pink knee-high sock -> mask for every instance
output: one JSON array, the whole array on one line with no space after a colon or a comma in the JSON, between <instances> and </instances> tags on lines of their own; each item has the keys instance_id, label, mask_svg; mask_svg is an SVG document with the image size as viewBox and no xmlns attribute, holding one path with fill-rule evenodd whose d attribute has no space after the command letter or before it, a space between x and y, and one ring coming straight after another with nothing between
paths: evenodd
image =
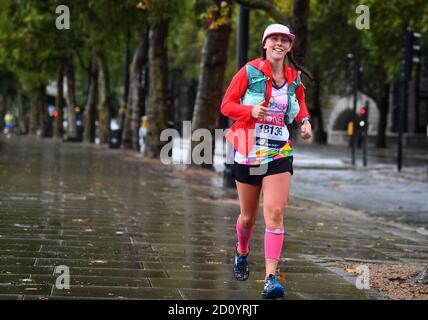
<instances>
[{"instance_id":1,"label":"pink knee-high sock","mask_svg":"<svg viewBox=\"0 0 428 320\"><path fill-rule=\"evenodd\" d=\"M242 253L247 253L249 250L249 243L252 232L254 228L254 225L248 229L243 228L239 221L239 217L236 224L236 228L238 243L238 251Z\"/></svg>"},{"instance_id":2,"label":"pink knee-high sock","mask_svg":"<svg viewBox=\"0 0 428 320\"><path fill-rule=\"evenodd\" d=\"M264 243L265 245L265 257L266 259L277 260L279 261L283 244L284 236L284 229L270 229L266 228L265 231Z\"/></svg>"}]
</instances>

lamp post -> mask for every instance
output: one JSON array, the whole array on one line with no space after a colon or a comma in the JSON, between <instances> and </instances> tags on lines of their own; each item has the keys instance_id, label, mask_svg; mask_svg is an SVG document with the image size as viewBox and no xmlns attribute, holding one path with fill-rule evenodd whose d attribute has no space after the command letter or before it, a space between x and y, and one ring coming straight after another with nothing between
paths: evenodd
<instances>
[{"instance_id":1,"label":"lamp post","mask_svg":"<svg viewBox=\"0 0 428 320\"><path fill-rule=\"evenodd\" d=\"M243 5L239 5L238 21L237 36L237 67L238 71L242 66L244 66L248 59L248 50L249 28L249 9ZM235 182L232 176L231 165L227 163L229 161L226 161L224 170L223 175L223 185L226 187L235 187ZM227 152L226 157L230 156Z\"/></svg>"}]
</instances>

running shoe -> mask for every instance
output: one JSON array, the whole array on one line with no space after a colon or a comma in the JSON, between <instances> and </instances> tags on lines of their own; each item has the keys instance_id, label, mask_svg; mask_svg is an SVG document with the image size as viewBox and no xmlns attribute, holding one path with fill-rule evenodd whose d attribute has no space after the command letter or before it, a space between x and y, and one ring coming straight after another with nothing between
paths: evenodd
<instances>
[{"instance_id":1,"label":"running shoe","mask_svg":"<svg viewBox=\"0 0 428 320\"><path fill-rule=\"evenodd\" d=\"M244 256L239 256L238 252L236 247L235 259L234 264L233 271L235 278L239 281L243 281L247 280L249 276L248 255Z\"/></svg>"},{"instance_id":2,"label":"running shoe","mask_svg":"<svg viewBox=\"0 0 428 320\"><path fill-rule=\"evenodd\" d=\"M264 285L264 289L262 293L262 298L265 299L272 299L281 298L285 296L285 291L283 287L279 282L279 278L277 276L270 274Z\"/></svg>"}]
</instances>

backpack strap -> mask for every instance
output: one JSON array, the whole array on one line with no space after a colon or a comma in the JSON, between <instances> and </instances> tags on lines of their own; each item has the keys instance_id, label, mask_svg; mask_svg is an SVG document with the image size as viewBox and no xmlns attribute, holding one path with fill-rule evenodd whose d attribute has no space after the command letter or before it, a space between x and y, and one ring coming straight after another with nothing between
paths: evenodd
<instances>
[{"instance_id":1,"label":"backpack strap","mask_svg":"<svg viewBox=\"0 0 428 320\"><path fill-rule=\"evenodd\" d=\"M248 81L248 88L255 91L264 93L265 89L265 85L267 78L262 71L255 67L247 63L246 68L247 75Z\"/></svg>"},{"instance_id":2,"label":"backpack strap","mask_svg":"<svg viewBox=\"0 0 428 320\"><path fill-rule=\"evenodd\" d=\"M301 80L301 73L300 69L297 73L295 80L292 82L288 88L290 94L294 94L298 86L301 85L306 89Z\"/></svg>"},{"instance_id":3,"label":"backpack strap","mask_svg":"<svg viewBox=\"0 0 428 320\"><path fill-rule=\"evenodd\" d=\"M260 81L265 79L265 77L262 71L261 71L255 67L247 63L246 68L248 79L249 80L253 79L257 81Z\"/></svg>"}]
</instances>

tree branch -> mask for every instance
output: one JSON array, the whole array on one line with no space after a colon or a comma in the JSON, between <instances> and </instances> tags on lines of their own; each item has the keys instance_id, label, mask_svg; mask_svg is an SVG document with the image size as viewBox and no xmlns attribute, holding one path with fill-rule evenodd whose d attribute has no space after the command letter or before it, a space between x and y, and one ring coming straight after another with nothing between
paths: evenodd
<instances>
[{"instance_id":1,"label":"tree branch","mask_svg":"<svg viewBox=\"0 0 428 320\"><path fill-rule=\"evenodd\" d=\"M246 6L250 8L259 9L266 11L273 19L279 23L286 25L290 24L289 23L289 19L282 13L268 0L235 0L236 3Z\"/></svg>"},{"instance_id":2,"label":"tree branch","mask_svg":"<svg viewBox=\"0 0 428 320\"><path fill-rule=\"evenodd\" d=\"M89 64L88 66L86 65L80 52L80 50L74 49L74 51L76 55L78 58L80 64L83 70L87 70L89 68Z\"/></svg>"}]
</instances>

